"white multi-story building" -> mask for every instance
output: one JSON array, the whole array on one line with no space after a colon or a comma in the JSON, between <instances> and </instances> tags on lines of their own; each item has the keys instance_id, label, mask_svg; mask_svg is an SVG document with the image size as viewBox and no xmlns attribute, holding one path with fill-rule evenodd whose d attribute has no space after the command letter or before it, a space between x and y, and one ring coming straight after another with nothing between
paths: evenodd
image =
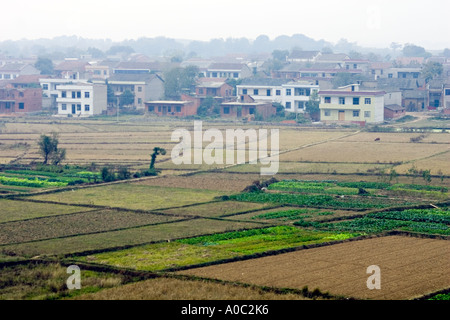
<instances>
[{"instance_id":1,"label":"white multi-story building","mask_svg":"<svg viewBox=\"0 0 450 320\"><path fill-rule=\"evenodd\" d=\"M282 86L284 94L282 103L285 107L285 111L296 113L305 113L306 104L310 99L311 94L320 90L319 86L307 81L298 81L296 82L290 82Z\"/></svg>"},{"instance_id":2,"label":"white multi-story building","mask_svg":"<svg viewBox=\"0 0 450 320\"><path fill-rule=\"evenodd\" d=\"M241 98L246 95L250 96L253 100L276 103L282 104L287 112L298 113L304 113L306 105L310 98L311 94L315 91L319 92L319 86L309 81L292 81L284 79L251 79L242 81L242 84L237 86L237 95Z\"/></svg>"},{"instance_id":3,"label":"white multi-story building","mask_svg":"<svg viewBox=\"0 0 450 320\"><path fill-rule=\"evenodd\" d=\"M68 84L58 85L56 88L58 95L56 99L59 116L70 116L68 115L83 117L96 115L100 114L107 109L107 86L101 84L79 83L72 84Z\"/></svg>"}]
</instances>

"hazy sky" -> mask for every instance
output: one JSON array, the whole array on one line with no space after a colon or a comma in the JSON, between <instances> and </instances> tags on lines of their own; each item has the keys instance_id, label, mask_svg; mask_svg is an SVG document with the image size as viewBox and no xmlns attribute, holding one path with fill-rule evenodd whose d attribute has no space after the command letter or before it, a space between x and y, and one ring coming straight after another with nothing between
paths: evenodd
<instances>
[{"instance_id":1,"label":"hazy sky","mask_svg":"<svg viewBox=\"0 0 450 320\"><path fill-rule=\"evenodd\" d=\"M243 37L254 39L263 33L272 39L280 35L291 35L301 33L318 40L323 39L334 43L343 38L360 45L381 47L389 46L391 42L410 43L423 46L430 50L450 47L450 23L447 18L450 11L450 0L311 0L307 1L283 0L227 0L223 1L201 0L167 0L159 1L137 0L79 0L75 1L47 0L25 0L21 1L2 1L0 25L0 41L7 40L49 38L62 35L75 35L87 38L119 40L161 36L179 39L208 40L215 38L236 38Z\"/></svg>"}]
</instances>

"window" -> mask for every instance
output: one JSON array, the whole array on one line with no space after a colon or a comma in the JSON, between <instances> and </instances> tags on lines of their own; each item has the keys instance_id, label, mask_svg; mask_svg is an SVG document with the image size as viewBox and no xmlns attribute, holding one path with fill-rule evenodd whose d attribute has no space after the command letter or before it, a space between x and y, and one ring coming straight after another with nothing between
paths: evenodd
<instances>
[{"instance_id":1,"label":"window","mask_svg":"<svg viewBox=\"0 0 450 320\"><path fill-rule=\"evenodd\" d=\"M360 98L358 97L354 98L353 99L353 105L359 105L360 104L359 100L360 102Z\"/></svg>"},{"instance_id":2,"label":"window","mask_svg":"<svg viewBox=\"0 0 450 320\"><path fill-rule=\"evenodd\" d=\"M450 89L445 89L445 94L446 96L450 96Z\"/></svg>"},{"instance_id":3,"label":"window","mask_svg":"<svg viewBox=\"0 0 450 320\"><path fill-rule=\"evenodd\" d=\"M298 101L298 106L297 104L298 109L304 109L305 105L305 102L303 101Z\"/></svg>"},{"instance_id":4,"label":"window","mask_svg":"<svg viewBox=\"0 0 450 320\"><path fill-rule=\"evenodd\" d=\"M85 96L84 94L85 98L90 98L90 92L85 92Z\"/></svg>"},{"instance_id":5,"label":"window","mask_svg":"<svg viewBox=\"0 0 450 320\"><path fill-rule=\"evenodd\" d=\"M170 106L168 106L168 111L169 113L172 112L172 107Z\"/></svg>"},{"instance_id":6,"label":"window","mask_svg":"<svg viewBox=\"0 0 450 320\"><path fill-rule=\"evenodd\" d=\"M142 98L138 98L138 104L141 105L142 103Z\"/></svg>"},{"instance_id":7,"label":"window","mask_svg":"<svg viewBox=\"0 0 450 320\"><path fill-rule=\"evenodd\" d=\"M344 105L345 105L345 97L340 97L339 100L339 104Z\"/></svg>"},{"instance_id":8,"label":"window","mask_svg":"<svg viewBox=\"0 0 450 320\"><path fill-rule=\"evenodd\" d=\"M11 75L9 74L4 74L4 79L11 79Z\"/></svg>"},{"instance_id":9,"label":"window","mask_svg":"<svg viewBox=\"0 0 450 320\"><path fill-rule=\"evenodd\" d=\"M300 88L296 88L295 91L295 95L298 96L302 96L306 95L305 90L306 89Z\"/></svg>"},{"instance_id":10,"label":"window","mask_svg":"<svg viewBox=\"0 0 450 320\"><path fill-rule=\"evenodd\" d=\"M226 114L230 114L230 108L228 107L224 107L223 109L223 113Z\"/></svg>"},{"instance_id":11,"label":"window","mask_svg":"<svg viewBox=\"0 0 450 320\"><path fill-rule=\"evenodd\" d=\"M22 103L19 103L19 109L22 110L24 109L24 103L20 102Z\"/></svg>"},{"instance_id":12,"label":"window","mask_svg":"<svg viewBox=\"0 0 450 320\"><path fill-rule=\"evenodd\" d=\"M371 112L369 111L365 111L364 114L365 119L366 118L370 118L371 116Z\"/></svg>"},{"instance_id":13,"label":"window","mask_svg":"<svg viewBox=\"0 0 450 320\"><path fill-rule=\"evenodd\" d=\"M67 104L62 104L61 106L61 110L64 111L68 110L67 109Z\"/></svg>"},{"instance_id":14,"label":"window","mask_svg":"<svg viewBox=\"0 0 450 320\"><path fill-rule=\"evenodd\" d=\"M331 103L331 97L325 97L324 99L324 103L329 104Z\"/></svg>"},{"instance_id":15,"label":"window","mask_svg":"<svg viewBox=\"0 0 450 320\"><path fill-rule=\"evenodd\" d=\"M324 116L328 117L331 116L331 111L329 110L325 110L324 112Z\"/></svg>"},{"instance_id":16,"label":"window","mask_svg":"<svg viewBox=\"0 0 450 320\"><path fill-rule=\"evenodd\" d=\"M271 96L271 90L269 89L267 89L267 96Z\"/></svg>"},{"instance_id":17,"label":"window","mask_svg":"<svg viewBox=\"0 0 450 320\"><path fill-rule=\"evenodd\" d=\"M24 93L23 92L19 92L19 97L24 97Z\"/></svg>"},{"instance_id":18,"label":"window","mask_svg":"<svg viewBox=\"0 0 450 320\"><path fill-rule=\"evenodd\" d=\"M360 113L359 111L353 111L353 117L359 117Z\"/></svg>"},{"instance_id":19,"label":"window","mask_svg":"<svg viewBox=\"0 0 450 320\"><path fill-rule=\"evenodd\" d=\"M49 88L48 84L43 84L43 90L48 90Z\"/></svg>"},{"instance_id":20,"label":"window","mask_svg":"<svg viewBox=\"0 0 450 320\"><path fill-rule=\"evenodd\" d=\"M61 96L63 97L61 98L66 98L67 96L67 92L66 91L62 91Z\"/></svg>"},{"instance_id":21,"label":"window","mask_svg":"<svg viewBox=\"0 0 450 320\"><path fill-rule=\"evenodd\" d=\"M291 89L286 89L286 94L287 96L291 96Z\"/></svg>"},{"instance_id":22,"label":"window","mask_svg":"<svg viewBox=\"0 0 450 320\"><path fill-rule=\"evenodd\" d=\"M357 64L354 64L353 67L353 69L357 69Z\"/></svg>"},{"instance_id":23,"label":"window","mask_svg":"<svg viewBox=\"0 0 450 320\"><path fill-rule=\"evenodd\" d=\"M418 73L414 73L413 76L414 79L416 79L420 76L419 75Z\"/></svg>"},{"instance_id":24,"label":"window","mask_svg":"<svg viewBox=\"0 0 450 320\"><path fill-rule=\"evenodd\" d=\"M246 95L247 95L247 91L248 93L247 89L243 89L243 94Z\"/></svg>"},{"instance_id":25,"label":"window","mask_svg":"<svg viewBox=\"0 0 450 320\"><path fill-rule=\"evenodd\" d=\"M233 73L233 77L235 78L239 78L239 74L237 73Z\"/></svg>"},{"instance_id":26,"label":"window","mask_svg":"<svg viewBox=\"0 0 450 320\"><path fill-rule=\"evenodd\" d=\"M276 95L279 96L281 95L281 90L276 90Z\"/></svg>"},{"instance_id":27,"label":"window","mask_svg":"<svg viewBox=\"0 0 450 320\"><path fill-rule=\"evenodd\" d=\"M71 95L74 100L76 97L76 92L72 92Z\"/></svg>"},{"instance_id":28,"label":"window","mask_svg":"<svg viewBox=\"0 0 450 320\"><path fill-rule=\"evenodd\" d=\"M254 115L255 113L255 108L249 108L249 113L250 115Z\"/></svg>"},{"instance_id":29,"label":"window","mask_svg":"<svg viewBox=\"0 0 450 320\"><path fill-rule=\"evenodd\" d=\"M198 91L199 89L199 94L202 95L204 94L204 92L203 88L199 88Z\"/></svg>"},{"instance_id":30,"label":"window","mask_svg":"<svg viewBox=\"0 0 450 320\"><path fill-rule=\"evenodd\" d=\"M76 91L76 96L77 98L81 98L81 93L79 90L77 93Z\"/></svg>"},{"instance_id":31,"label":"window","mask_svg":"<svg viewBox=\"0 0 450 320\"><path fill-rule=\"evenodd\" d=\"M286 109L291 109L292 105L291 106L291 102L286 102Z\"/></svg>"},{"instance_id":32,"label":"window","mask_svg":"<svg viewBox=\"0 0 450 320\"><path fill-rule=\"evenodd\" d=\"M365 103L366 105L371 104L372 104L371 98L365 98Z\"/></svg>"},{"instance_id":33,"label":"window","mask_svg":"<svg viewBox=\"0 0 450 320\"><path fill-rule=\"evenodd\" d=\"M90 105L85 105L85 109L84 107L85 111L90 111Z\"/></svg>"},{"instance_id":34,"label":"window","mask_svg":"<svg viewBox=\"0 0 450 320\"><path fill-rule=\"evenodd\" d=\"M161 106L158 106L158 112L161 112Z\"/></svg>"},{"instance_id":35,"label":"window","mask_svg":"<svg viewBox=\"0 0 450 320\"><path fill-rule=\"evenodd\" d=\"M81 104L77 104L77 111L81 111Z\"/></svg>"},{"instance_id":36,"label":"window","mask_svg":"<svg viewBox=\"0 0 450 320\"><path fill-rule=\"evenodd\" d=\"M142 87L139 86L138 88L138 92L142 92Z\"/></svg>"},{"instance_id":37,"label":"window","mask_svg":"<svg viewBox=\"0 0 450 320\"><path fill-rule=\"evenodd\" d=\"M391 73L389 73L388 76L388 78L392 79L393 78L393 74Z\"/></svg>"},{"instance_id":38,"label":"window","mask_svg":"<svg viewBox=\"0 0 450 320\"><path fill-rule=\"evenodd\" d=\"M181 106L177 106L176 108L176 112L179 113L181 112Z\"/></svg>"},{"instance_id":39,"label":"window","mask_svg":"<svg viewBox=\"0 0 450 320\"><path fill-rule=\"evenodd\" d=\"M254 89L253 92L254 95L259 95L259 90L258 89Z\"/></svg>"},{"instance_id":40,"label":"window","mask_svg":"<svg viewBox=\"0 0 450 320\"><path fill-rule=\"evenodd\" d=\"M217 78L217 72L213 72L212 75L213 78Z\"/></svg>"},{"instance_id":41,"label":"window","mask_svg":"<svg viewBox=\"0 0 450 320\"><path fill-rule=\"evenodd\" d=\"M148 112L154 112L154 106L148 106Z\"/></svg>"}]
</instances>

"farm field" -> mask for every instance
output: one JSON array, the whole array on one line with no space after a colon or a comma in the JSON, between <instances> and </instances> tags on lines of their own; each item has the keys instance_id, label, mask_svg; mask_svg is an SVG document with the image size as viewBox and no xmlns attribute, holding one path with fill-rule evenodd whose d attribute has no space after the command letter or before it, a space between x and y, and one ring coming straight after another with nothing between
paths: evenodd
<instances>
[{"instance_id":1,"label":"farm field","mask_svg":"<svg viewBox=\"0 0 450 320\"><path fill-rule=\"evenodd\" d=\"M296 288L300 289L306 286L310 288L318 288L331 294L347 296L363 299L381 299L398 300L411 299L449 285L450 273L447 267L447 263L450 256L450 247L448 241L440 240L391 236L350 242L308 250L302 250L295 252L249 260L179 272L183 274L193 275L205 278L213 278L231 282L250 283L263 286ZM378 265L382 271L381 290L369 290L366 286L367 277L366 268L372 265Z\"/></svg>"},{"instance_id":2,"label":"farm field","mask_svg":"<svg viewBox=\"0 0 450 320\"><path fill-rule=\"evenodd\" d=\"M169 154L176 143L171 141L171 133L178 128L193 129L193 121L160 120L144 117L125 117L117 123L114 118L49 120L31 117L2 120L0 130L0 281L0 299L265 299L269 300L340 299L344 296L359 299L412 299L447 290L449 275L444 266L449 257L450 211L449 132L377 132L355 127L301 127L223 122L203 122L203 129L280 129L279 173L273 176L260 176L261 164L221 165L174 165ZM40 135L58 131L60 147L67 149L67 158L61 167L43 167L36 140ZM84 290L73 292L64 287L65 265L79 265L86 279ZM365 268L378 263L382 271L382 290L367 290ZM111 182L104 181L101 172L105 166L114 170L126 167L132 176ZM164 147L167 153L156 158L157 176L132 175L149 168L153 147ZM37 274L43 276L26 290L21 287ZM254 268L266 274L245 272ZM244 275L236 272L243 265ZM404 122L394 126L403 130ZM343 263L331 265L337 259Z\"/></svg>"}]
</instances>

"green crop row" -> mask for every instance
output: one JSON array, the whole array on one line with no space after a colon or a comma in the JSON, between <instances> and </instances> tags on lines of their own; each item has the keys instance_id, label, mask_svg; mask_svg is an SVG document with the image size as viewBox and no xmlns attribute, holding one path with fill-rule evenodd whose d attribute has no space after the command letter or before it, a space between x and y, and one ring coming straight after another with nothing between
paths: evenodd
<instances>
[{"instance_id":1,"label":"green crop row","mask_svg":"<svg viewBox=\"0 0 450 320\"><path fill-rule=\"evenodd\" d=\"M450 211L439 210L433 209L410 209L412 210L396 211L373 213L367 215L367 217L379 219L385 219L405 221L426 222L435 223L450 224Z\"/></svg>"},{"instance_id":2,"label":"green crop row","mask_svg":"<svg viewBox=\"0 0 450 320\"><path fill-rule=\"evenodd\" d=\"M303 220L298 221L293 225L304 227L313 227L322 230L341 232L343 232L377 233L394 230L412 231L420 233L450 235L450 229L448 225L444 223L439 223L427 221L414 221L398 220L386 218L378 218L366 216L367 217L360 218L334 223L328 223L306 222Z\"/></svg>"},{"instance_id":3,"label":"green crop row","mask_svg":"<svg viewBox=\"0 0 450 320\"><path fill-rule=\"evenodd\" d=\"M240 193L242 194L233 195L229 197L232 200L254 202L273 203L312 207L320 207L348 209L382 208L384 208L392 205L392 203L382 198L377 198L373 199L360 197L361 198L353 198L347 197L338 199L332 196L328 195L293 194L275 193Z\"/></svg>"},{"instance_id":4,"label":"green crop row","mask_svg":"<svg viewBox=\"0 0 450 320\"><path fill-rule=\"evenodd\" d=\"M55 187L58 187L67 186L68 183L64 182L60 182L54 181L44 180L36 178L32 179L11 177L0 176L0 183L4 185L9 185L20 186L36 188Z\"/></svg>"}]
</instances>

